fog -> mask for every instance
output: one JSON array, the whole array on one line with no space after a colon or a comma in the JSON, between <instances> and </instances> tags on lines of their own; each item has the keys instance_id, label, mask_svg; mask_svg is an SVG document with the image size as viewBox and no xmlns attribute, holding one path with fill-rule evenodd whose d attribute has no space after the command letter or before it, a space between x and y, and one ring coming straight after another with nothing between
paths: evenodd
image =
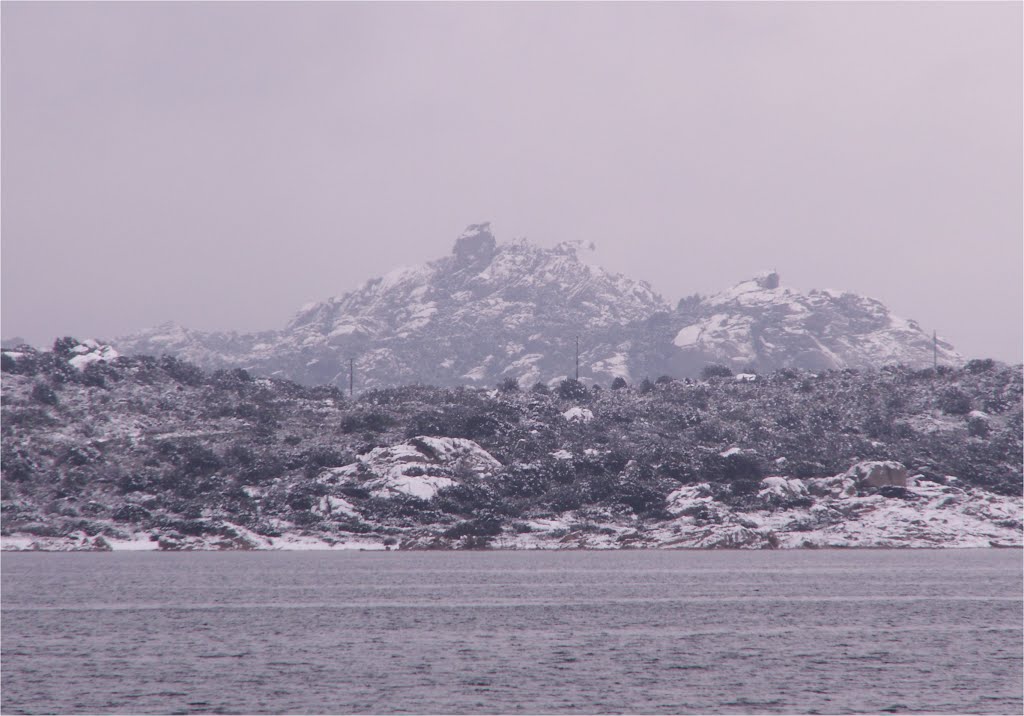
<instances>
[{"instance_id":1,"label":"fog","mask_svg":"<svg viewBox=\"0 0 1024 716\"><path fill-rule=\"evenodd\" d=\"M45 345L58 335L110 338L172 319L194 329L280 328L301 304L339 294L389 269L442 257L466 224L490 220L500 241L523 236L545 246L569 239L593 240L604 267L649 281L667 299L717 291L762 269L778 269L784 286L854 290L946 337L965 355L1022 361L1022 311L1022 5L1018 3L449 3L6 3L2 7L2 333Z\"/></svg>"}]
</instances>

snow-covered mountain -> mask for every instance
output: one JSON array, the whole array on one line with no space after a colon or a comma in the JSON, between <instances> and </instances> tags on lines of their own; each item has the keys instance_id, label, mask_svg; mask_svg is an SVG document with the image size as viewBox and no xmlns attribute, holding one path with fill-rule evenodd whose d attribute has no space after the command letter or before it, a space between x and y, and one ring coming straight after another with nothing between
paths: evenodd
<instances>
[{"instance_id":1,"label":"snow-covered mountain","mask_svg":"<svg viewBox=\"0 0 1024 716\"><path fill-rule=\"evenodd\" d=\"M930 365L936 355L942 365L959 364L963 360L948 342L935 341L914 321L895 316L881 302L852 293L829 290L815 290L805 293L782 287L778 273L770 272L740 283L725 291L707 298L680 301L676 316L679 329L671 341L678 351L672 358L676 374L690 374L708 363L719 363L738 368L749 366L763 372L788 367L812 370L876 367L887 364Z\"/></svg>"},{"instance_id":2,"label":"snow-covered mountain","mask_svg":"<svg viewBox=\"0 0 1024 716\"><path fill-rule=\"evenodd\" d=\"M892 316L881 303L852 294L814 291L804 294L779 287L777 274L767 274L711 297L683 300L674 311L647 283L607 271L586 261L591 244L568 241L546 249L521 240L498 244L488 223L471 225L457 240L450 255L421 266L397 269L346 294L303 307L283 330L249 334L196 332L171 323L115 341L119 351L134 354L171 354L209 368L240 367L309 384L347 384L350 359L360 388L413 383L490 385L512 376L524 385L558 380L574 373L577 335L580 340L580 377L605 384L618 376L630 380L667 373L676 377L695 376L707 362L724 363L735 369L770 370L784 366L817 369L902 363L915 366L932 364L932 340L915 323ZM939 341L940 360L947 363L961 361L951 346Z\"/></svg>"}]
</instances>

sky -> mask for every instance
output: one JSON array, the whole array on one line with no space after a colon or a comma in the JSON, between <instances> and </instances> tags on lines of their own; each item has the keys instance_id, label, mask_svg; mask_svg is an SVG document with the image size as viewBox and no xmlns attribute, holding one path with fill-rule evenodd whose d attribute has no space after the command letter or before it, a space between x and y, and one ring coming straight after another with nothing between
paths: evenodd
<instances>
[{"instance_id":1,"label":"sky","mask_svg":"<svg viewBox=\"0 0 1024 716\"><path fill-rule=\"evenodd\" d=\"M869 295L951 341L966 356L1021 362L1024 339L1022 3L902 3L77 3L5 2L0 5L0 249L2 333L47 346L59 334L109 339L172 320L194 329L279 329L303 303L338 295L397 266L422 263L446 255L466 224L489 220L499 241L523 237L543 246L577 238L597 244L596 263L652 284L667 300L715 292L769 268L795 289L836 288Z\"/></svg>"}]
</instances>

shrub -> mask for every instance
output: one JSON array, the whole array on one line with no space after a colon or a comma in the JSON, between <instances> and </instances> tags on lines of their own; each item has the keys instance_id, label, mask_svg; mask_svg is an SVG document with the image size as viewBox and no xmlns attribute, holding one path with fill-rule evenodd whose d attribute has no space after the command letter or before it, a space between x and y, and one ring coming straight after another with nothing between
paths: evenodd
<instances>
[{"instance_id":1,"label":"shrub","mask_svg":"<svg viewBox=\"0 0 1024 716\"><path fill-rule=\"evenodd\" d=\"M204 375L201 369L197 366L191 363L176 358L172 356L164 355L159 360L159 367L170 377L179 383L192 386L200 385L203 381Z\"/></svg>"},{"instance_id":2,"label":"shrub","mask_svg":"<svg viewBox=\"0 0 1024 716\"><path fill-rule=\"evenodd\" d=\"M577 400L587 397L588 393L586 386L576 379L571 378L567 378L559 383L557 391L560 398L567 400Z\"/></svg>"},{"instance_id":3,"label":"shrub","mask_svg":"<svg viewBox=\"0 0 1024 716\"><path fill-rule=\"evenodd\" d=\"M33 388L31 392L32 399L42 404L54 406L58 404L58 397L51 387L42 383L37 383Z\"/></svg>"},{"instance_id":4,"label":"shrub","mask_svg":"<svg viewBox=\"0 0 1024 716\"><path fill-rule=\"evenodd\" d=\"M664 385L671 384L674 379L667 375L662 375L657 378L655 382L656 385Z\"/></svg>"},{"instance_id":5,"label":"shrub","mask_svg":"<svg viewBox=\"0 0 1024 716\"><path fill-rule=\"evenodd\" d=\"M727 378L733 376L733 372L728 366L713 363L705 365L701 372L702 379L706 380L716 378Z\"/></svg>"},{"instance_id":6,"label":"shrub","mask_svg":"<svg viewBox=\"0 0 1024 716\"><path fill-rule=\"evenodd\" d=\"M444 532L444 536L452 538L471 537L489 537L501 534L502 525L501 520L493 515L484 515L477 518L463 521L455 525Z\"/></svg>"},{"instance_id":7,"label":"shrub","mask_svg":"<svg viewBox=\"0 0 1024 716\"><path fill-rule=\"evenodd\" d=\"M72 357L74 348L79 345L79 341L73 337L65 336L55 340L52 347L52 352L58 356L65 359Z\"/></svg>"},{"instance_id":8,"label":"shrub","mask_svg":"<svg viewBox=\"0 0 1024 716\"><path fill-rule=\"evenodd\" d=\"M639 392L642 394L647 394L654 390L654 385L647 376L641 382L639 386Z\"/></svg>"},{"instance_id":9,"label":"shrub","mask_svg":"<svg viewBox=\"0 0 1024 716\"><path fill-rule=\"evenodd\" d=\"M736 496L744 496L758 493L761 485L757 480L745 478L741 478L732 482L731 487L732 494Z\"/></svg>"},{"instance_id":10,"label":"shrub","mask_svg":"<svg viewBox=\"0 0 1024 716\"><path fill-rule=\"evenodd\" d=\"M346 415L341 421L339 428L344 433L352 433L361 431L378 433L383 432L393 425L394 421L385 413L381 412L369 412L365 413L358 413Z\"/></svg>"},{"instance_id":11,"label":"shrub","mask_svg":"<svg viewBox=\"0 0 1024 716\"><path fill-rule=\"evenodd\" d=\"M968 361L964 368L969 372L974 374L986 372L989 372L995 369L995 361L992 359L975 359Z\"/></svg>"},{"instance_id":12,"label":"shrub","mask_svg":"<svg viewBox=\"0 0 1024 716\"><path fill-rule=\"evenodd\" d=\"M551 391L549 387L545 384L541 382L537 382L532 386L531 390L534 394L545 395L550 395Z\"/></svg>"},{"instance_id":13,"label":"shrub","mask_svg":"<svg viewBox=\"0 0 1024 716\"><path fill-rule=\"evenodd\" d=\"M114 510L112 517L115 521L130 523L139 523L152 517L150 511L138 505L128 503L121 506Z\"/></svg>"},{"instance_id":14,"label":"shrub","mask_svg":"<svg viewBox=\"0 0 1024 716\"><path fill-rule=\"evenodd\" d=\"M506 377L498 386L498 390L504 393L519 392L520 389L519 384L517 379L513 377Z\"/></svg>"},{"instance_id":15,"label":"shrub","mask_svg":"<svg viewBox=\"0 0 1024 716\"><path fill-rule=\"evenodd\" d=\"M98 387L106 387L106 363L94 362L86 366L78 376L81 383L87 386Z\"/></svg>"},{"instance_id":16,"label":"shrub","mask_svg":"<svg viewBox=\"0 0 1024 716\"><path fill-rule=\"evenodd\" d=\"M304 472L307 478L312 478L317 476L324 467L338 467L343 466L353 461L335 450L321 447L309 451L305 456L305 461Z\"/></svg>"},{"instance_id":17,"label":"shrub","mask_svg":"<svg viewBox=\"0 0 1024 716\"><path fill-rule=\"evenodd\" d=\"M611 386L610 386L612 390L618 390L623 389L627 387L627 383L623 377L619 376L612 381Z\"/></svg>"},{"instance_id":18,"label":"shrub","mask_svg":"<svg viewBox=\"0 0 1024 716\"><path fill-rule=\"evenodd\" d=\"M969 396L960 389L955 387L947 388L940 396L938 400L939 408L945 413L951 415L965 415L971 411L971 400Z\"/></svg>"}]
</instances>

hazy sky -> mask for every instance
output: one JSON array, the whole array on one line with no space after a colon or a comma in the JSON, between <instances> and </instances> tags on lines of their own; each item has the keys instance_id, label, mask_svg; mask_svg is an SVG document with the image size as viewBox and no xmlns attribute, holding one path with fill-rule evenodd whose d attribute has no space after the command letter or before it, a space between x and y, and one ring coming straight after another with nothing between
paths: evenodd
<instances>
[{"instance_id":1,"label":"hazy sky","mask_svg":"<svg viewBox=\"0 0 1024 716\"><path fill-rule=\"evenodd\" d=\"M302 303L341 293L398 265L419 263L444 255L466 224L490 219L499 241L524 236L544 246L568 239L594 240L599 264L649 282L668 299L720 290L762 269L777 268L785 286L848 289L874 297L951 340L966 355L1022 360L1022 3L453 3L2 3L2 333L45 344L61 334L109 338L170 320L203 330L280 328Z\"/></svg>"}]
</instances>

